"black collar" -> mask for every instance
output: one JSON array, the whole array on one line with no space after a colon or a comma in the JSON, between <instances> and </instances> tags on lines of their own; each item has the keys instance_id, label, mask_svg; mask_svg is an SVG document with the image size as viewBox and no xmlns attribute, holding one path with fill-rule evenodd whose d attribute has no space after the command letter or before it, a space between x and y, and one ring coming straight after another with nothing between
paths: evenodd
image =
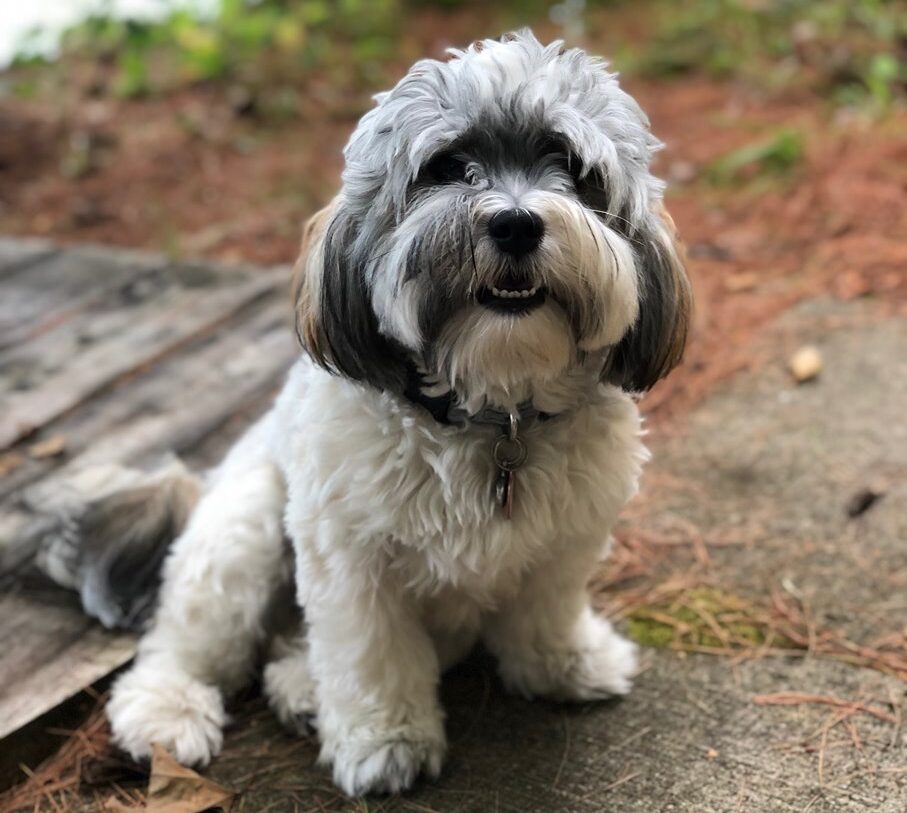
<instances>
[{"instance_id":1,"label":"black collar","mask_svg":"<svg viewBox=\"0 0 907 813\"><path fill-rule=\"evenodd\" d=\"M425 390L428 383L424 375L414 364L407 365L407 380L403 395L411 403L427 411L439 424L461 426L469 424L496 425L505 428L510 425L511 413L520 424L525 425L537 420L541 422L554 418L554 414L543 412L534 407L530 401L519 404L514 413L495 407L485 406L476 413L469 413L459 404L454 390L448 390L436 395L427 394Z\"/></svg>"}]
</instances>

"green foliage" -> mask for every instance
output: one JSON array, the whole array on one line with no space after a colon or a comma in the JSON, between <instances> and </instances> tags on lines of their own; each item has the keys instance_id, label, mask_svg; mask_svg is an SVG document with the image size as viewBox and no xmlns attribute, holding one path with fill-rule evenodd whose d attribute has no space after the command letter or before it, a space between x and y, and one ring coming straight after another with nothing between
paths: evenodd
<instances>
[{"instance_id":1,"label":"green foliage","mask_svg":"<svg viewBox=\"0 0 907 813\"><path fill-rule=\"evenodd\" d=\"M896 87L907 82L907 66L903 61L899 61L893 53L880 53L873 56L863 77L864 82L877 106L882 109L887 109L892 100Z\"/></svg>"},{"instance_id":2,"label":"green foliage","mask_svg":"<svg viewBox=\"0 0 907 813\"><path fill-rule=\"evenodd\" d=\"M106 75L106 89L126 97L167 92L196 82L222 82L249 90L256 111L275 110L283 117L295 86L314 74L323 74L339 92L383 85L387 80L384 71L389 59L407 49L403 38L415 11L431 7L452 13L488 7L479 0L215 0L213 11L207 15L176 4L187 0L161 0L174 5L159 21L124 20L100 11L64 34L62 60L92 58L112 68ZM811 85L838 104L861 104L883 112L907 90L907 13L902 0L647 0L638 2L639 19L649 33L643 44L628 45L615 59L622 70L660 77L696 72L742 77L771 85L794 82ZM547 18L554 0L504 0L493 5L501 26L530 23ZM607 24L611 12L626 16L629 0L587 0L585 18ZM18 66L26 65L36 51L25 44Z\"/></svg>"},{"instance_id":3,"label":"green foliage","mask_svg":"<svg viewBox=\"0 0 907 813\"><path fill-rule=\"evenodd\" d=\"M120 69L116 84L116 89L119 95L127 97L134 97L145 95L150 89L148 71L144 56L141 50L134 48L125 48L120 57Z\"/></svg>"},{"instance_id":4,"label":"green foliage","mask_svg":"<svg viewBox=\"0 0 907 813\"><path fill-rule=\"evenodd\" d=\"M662 77L700 71L720 76L736 75L760 81L802 81L814 84L821 91L830 90L835 101L851 103L869 101L882 110L907 88L907 60L903 44L907 41L907 12L901 0L699 0L685 4L664 0L657 4L655 35L642 47L625 53L624 68L647 75Z\"/></svg>"},{"instance_id":5,"label":"green foliage","mask_svg":"<svg viewBox=\"0 0 907 813\"><path fill-rule=\"evenodd\" d=\"M803 159L804 147L802 135L798 131L790 129L782 129L770 138L737 149L723 156L712 164L709 170L709 177L713 182L724 183L756 176L772 175L779 176L789 174Z\"/></svg>"},{"instance_id":6,"label":"green foliage","mask_svg":"<svg viewBox=\"0 0 907 813\"><path fill-rule=\"evenodd\" d=\"M115 92L126 97L171 90L184 84L216 80L238 82L253 88L281 87L313 70L340 68L358 72L357 80L368 82L373 62L390 53L400 13L398 0L220 0L215 16L209 18L185 9L175 9L158 21L121 20L106 14L95 14L65 33L63 40L63 57L88 55L112 61L116 68Z\"/></svg>"}]
</instances>

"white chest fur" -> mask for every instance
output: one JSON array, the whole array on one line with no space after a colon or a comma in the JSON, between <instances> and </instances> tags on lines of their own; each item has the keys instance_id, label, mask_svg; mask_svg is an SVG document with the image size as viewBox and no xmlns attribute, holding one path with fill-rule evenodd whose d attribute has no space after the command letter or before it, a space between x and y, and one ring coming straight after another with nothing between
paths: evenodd
<instances>
[{"instance_id":1,"label":"white chest fur","mask_svg":"<svg viewBox=\"0 0 907 813\"><path fill-rule=\"evenodd\" d=\"M513 517L509 522L492 496L495 471L491 453L495 430L489 427L452 427L440 425L420 409L331 376L303 360L295 367L275 408L273 444L288 485L287 525L299 555L311 557L316 568L338 558L358 560L358 567L392 567L409 588L420 594L461 590L482 605L513 589L526 567L557 552L558 547L599 535L604 546L606 532L623 504L635 493L639 471L647 453L641 443L638 411L629 397L614 388L602 387L581 410L531 426L524 435L530 456L519 472Z\"/></svg>"}]
</instances>

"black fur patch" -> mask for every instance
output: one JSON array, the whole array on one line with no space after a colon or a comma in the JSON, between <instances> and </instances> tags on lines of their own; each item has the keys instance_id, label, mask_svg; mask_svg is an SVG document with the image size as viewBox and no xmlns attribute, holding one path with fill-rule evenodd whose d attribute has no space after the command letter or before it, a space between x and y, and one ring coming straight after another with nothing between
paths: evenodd
<instances>
[{"instance_id":1,"label":"black fur patch","mask_svg":"<svg viewBox=\"0 0 907 813\"><path fill-rule=\"evenodd\" d=\"M364 274L363 263L355 254L355 235L348 219L339 216L329 225L324 244L324 265L322 273L320 300L320 326L323 336L327 368L333 372L382 390L402 391L407 376L401 348L379 332L377 319L371 304L371 294Z\"/></svg>"},{"instance_id":2,"label":"black fur patch","mask_svg":"<svg viewBox=\"0 0 907 813\"><path fill-rule=\"evenodd\" d=\"M633 236L633 245L640 271L640 303L638 320L612 351L607 379L629 391L642 392L651 388L679 362L685 344L690 304L688 285L682 271L678 271L679 259L671 257L671 248L660 239L658 228L653 225L649 229L637 231Z\"/></svg>"}]
</instances>

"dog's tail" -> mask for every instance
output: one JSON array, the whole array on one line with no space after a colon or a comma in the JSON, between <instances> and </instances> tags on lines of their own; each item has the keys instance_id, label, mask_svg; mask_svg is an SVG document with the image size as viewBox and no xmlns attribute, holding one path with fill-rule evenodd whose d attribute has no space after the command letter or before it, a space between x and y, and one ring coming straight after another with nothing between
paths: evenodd
<instances>
[{"instance_id":1,"label":"dog's tail","mask_svg":"<svg viewBox=\"0 0 907 813\"><path fill-rule=\"evenodd\" d=\"M171 544L184 528L201 492L201 480L185 468L181 462L174 460L158 471L148 474L114 465L99 466L86 469L61 485L53 496L28 500L41 517L29 531L30 536L39 539L36 561L39 568L54 581L79 593L84 610L110 628L136 629L144 625L155 605L164 558Z\"/></svg>"}]
</instances>

